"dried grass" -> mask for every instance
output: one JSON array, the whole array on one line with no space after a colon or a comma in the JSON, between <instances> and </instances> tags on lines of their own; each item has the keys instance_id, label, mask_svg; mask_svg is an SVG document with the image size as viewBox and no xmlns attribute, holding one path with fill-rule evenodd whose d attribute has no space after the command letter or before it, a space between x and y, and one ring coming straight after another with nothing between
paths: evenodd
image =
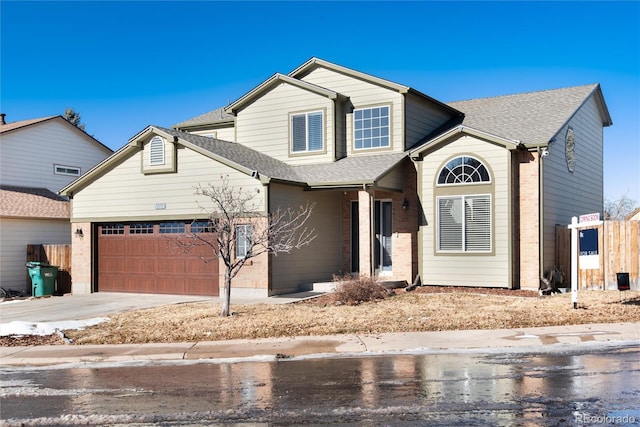
<instances>
[{"instance_id":1,"label":"dried grass","mask_svg":"<svg viewBox=\"0 0 640 427\"><path fill-rule=\"evenodd\" d=\"M227 318L219 317L219 304L206 302L170 305L138 311L127 312L112 316L110 321L79 331L68 331L67 335L76 344L104 344L207 341L237 339L366 333L484 329L516 328L595 323L640 322L640 292L596 291L580 292L578 309L573 308L570 293L541 297L526 293L492 292L488 290L471 291L464 288L441 289L424 287L415 292L408 293L401 290L395 296L382 300L355 305L336 305L333 295L300 303L281 305L262 304L250 305L231 305L235 315Z\"/></svg>"}]
</instances>

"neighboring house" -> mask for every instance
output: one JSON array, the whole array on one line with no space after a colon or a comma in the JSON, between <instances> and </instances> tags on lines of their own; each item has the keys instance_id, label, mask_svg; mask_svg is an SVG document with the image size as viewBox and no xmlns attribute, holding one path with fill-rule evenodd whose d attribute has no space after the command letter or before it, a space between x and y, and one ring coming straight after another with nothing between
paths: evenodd
<instances>
[{"instance_id":1,"label":"neighboring house","mask_svg":"<svg viewBox=\"0 0 640 427\"><path fill-rule=\"evenodd\" d=\"M84 239L74 239L73 249L74 274L73 292L112 291L218 294L217 265L201 263L198 254L183 254L170 247L168 236L191 230L206 231L207 201L195 197L195 188L226 176L232 186L255 191L263 214L285 206L317 203L311 222L318 236L310 245L290 254L255 257L234 280L233 295L271 295L306 289L337 274L357 273L410 282L419 274L423 284L538 289L540 271L555 264L555 224L568 224L573 215L603 210L603 127L612 124L599 84L446 104L409 87L313 58L287 75L275 74L229 106L177 124L171 129L151 125L135 136L115 154L60 192L73 199L72 223L86 231Z\"/></svg>"},{"instance_id":2,"label":"neighboring house","mask_svg":"<svg viewBox=\"0 0 640 427\"><path fill-rule=\"evenodd\" d=\"M633 211L628 215L626 216L625 220L630 221L640 221L640 207L639 207Z\"/></svg>"},{"instance_id":3,"label":"neighboring house","mask_svg":"<svg viewBox=\"0 0 640 427\"><path fill-rule=\"evenodd\" d=\"M60 116L56 116L6 123L4 114L0 114L0 282L2 287L17 290L28 290L28 280L26 266L27 244L71 244L70 204L68 199L57 194L59 190L114 152Z\"/></svg>"}]
</instances>

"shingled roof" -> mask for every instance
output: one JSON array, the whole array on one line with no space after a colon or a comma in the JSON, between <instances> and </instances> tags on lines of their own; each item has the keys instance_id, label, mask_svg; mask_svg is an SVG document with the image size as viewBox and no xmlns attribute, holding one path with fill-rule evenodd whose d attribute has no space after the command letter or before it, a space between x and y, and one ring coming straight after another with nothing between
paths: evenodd
<instances>
[{"instance_id":1,"label":"shingled roof","mask_svg":"<svg viewBox=\"0 0 640 427\"><path fill-rule=\"evenodd\" d=\"M448 103L449 105L461 111L465 114L463 125L490 133L502 137L514 140L519 140L525 144L537 144L549 142L593 93L599 90L599 84L593 84L566 88L486 98L468 100ZM611 121L605 106L603 125L610 125Z\"/></svg>"},{"instance_id":2,"label":"shingled roof","mask_svg":"<svg viewBox=\"0 0 640 427\"><path fill-rule=\"evenodd\" d=\"M181 122L173 126L173 127L178 129L203 125L211 125L219 123L233 122L235 118L233 115L229 114L224 111L226 107L222 107Z\"/></svg>"},{"instance_id":3,"label":"shingled roof","mask_svg":"<svg viewBox=\"0 0 640 427\"><path fill-rule=\"evenodd\" d=\"M300 165L292 166L240 144L192 134L183 131L158 127L154 128L194 145L215 155L221 157L247 169L257 171L262 175L274 179L309 185L333 185L363 183L372 183L381 177L405 157L406 153L395 153L348 157L329 163Z\"/></svg>"},{"instance_id":4,"label":"shingled roof","mask_svg":"<svg viewBox=\"0 0 640 427\"><path fill-rule=\"evenodd\" d=\"M56 194L45 188L40 188L0 185L0 216L9 217L51 219L70 219L70 204L67 199Z\"/></svg>"}]
</instances>

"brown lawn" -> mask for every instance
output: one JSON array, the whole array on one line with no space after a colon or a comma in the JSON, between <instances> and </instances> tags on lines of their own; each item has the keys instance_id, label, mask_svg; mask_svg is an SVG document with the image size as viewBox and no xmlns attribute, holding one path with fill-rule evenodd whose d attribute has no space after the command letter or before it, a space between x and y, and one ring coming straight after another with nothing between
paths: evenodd
<instances>
[{"instance_id":1,"label":"brown lawn","mask_svg":"<svg viewBox=\"0 0 640 427\"><path fill-rule=\"evenodd\" d=\"M226 318L219 317L220 305L206 302L170 305L149 309L122 313L112 316L110 321L79 331L65 331L74 344L106 344L210 341L255 338L421 331L516 328L594 323L640 322L640 292L596 291L580 291L578 309L573 308L570 294L559 294L540 297L536 292L470 288L422 287L413 292L396 289L396 294L383 300L353 306L336 304L329 295L298 303L281 305L264 304L248 305L232 305L233 316Z\"/></svg>"}]
</instances>

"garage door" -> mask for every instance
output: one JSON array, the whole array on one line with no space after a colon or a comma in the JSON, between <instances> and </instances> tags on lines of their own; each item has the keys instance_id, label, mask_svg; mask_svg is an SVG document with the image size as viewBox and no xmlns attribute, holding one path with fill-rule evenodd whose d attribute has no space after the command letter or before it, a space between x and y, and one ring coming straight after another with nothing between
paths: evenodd
<instances>
[{"instance_id":1,"label":"garage door","mask_svg":"<svg viewBox=\"0 0 640 427\"><path fill-rule=\"evenodd\" d=\"M97 283L98 291L200 295L218 296L219 292L218 261L203 262L202 257L210 259L212 255L209 246L194 246L188 253L178 248L175 242L178 237L183 237L186 230L193 226L193 231L203 231L201 236L213 238L213 234L207 233L207 225L175 222L115 224L102 224L98 226Z\"/></svg>"}]
</instances>

